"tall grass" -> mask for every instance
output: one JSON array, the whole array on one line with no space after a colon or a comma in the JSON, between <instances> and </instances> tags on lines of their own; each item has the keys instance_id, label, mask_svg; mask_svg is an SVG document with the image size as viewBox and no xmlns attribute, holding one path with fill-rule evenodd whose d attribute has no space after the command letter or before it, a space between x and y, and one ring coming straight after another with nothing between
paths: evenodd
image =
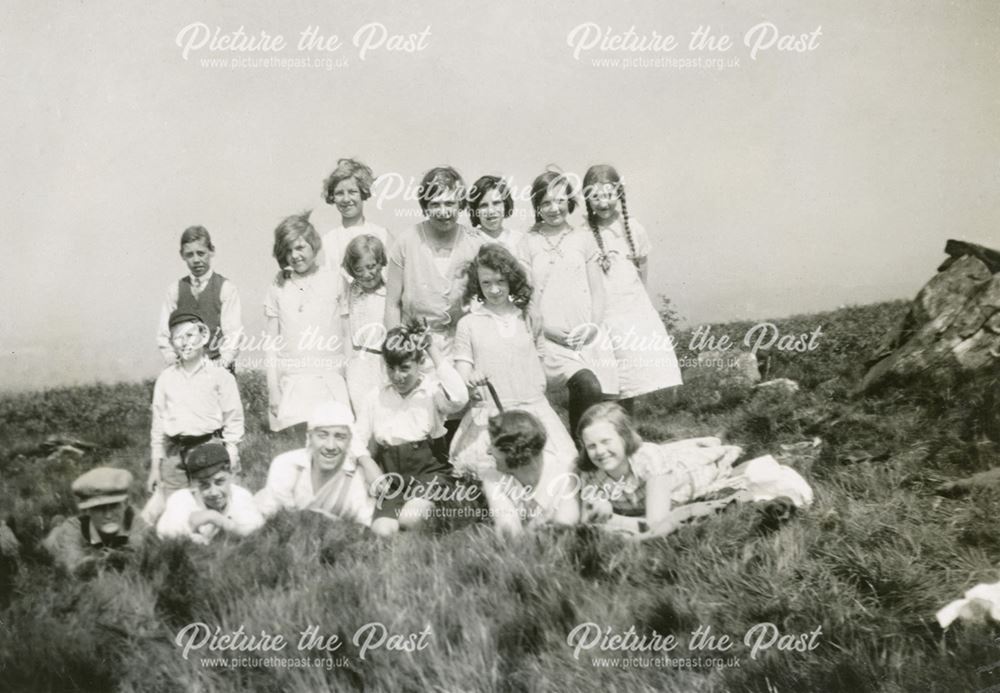
<instances>
[{"instance_id":1,"label":"tall grass","mask_svg":"<svg viewBox=\"0 0 1000 693\"><path fill-rule=\"evenodd\" d=\"M1000 670L976 671L1000 659L995 625L958 625L943 633L933 620L935 610L977 582L998 580L1000 493L987 490L952 500L933 495L936 483L997 464L996 376L919 380L860 398L849 396L865 360L906 308L893 302L774 322L783 330L805 332L822 323L825 340L810 354L767 354L768 376L796 378L804 387L791 395L735 387L722 394L713 378L641 401L637 414L643 435L654 440L712 434L745 447L749 454L771 453L798 469L816 489L816 505L780 523L753 506L735 508L662 539L635 545L588 527L546 530L510 543L496 539L488 526L473 519L440 520L428 532L380 541L366 530L307 514L281 514L251 539L221 541L209 547L151 541L120 570L77 582L58 573L36 547L52 516L74 512L68 484L76 474L100 462L123 466L145 479L151 383L55 390L0 399L0 507L23 545L17 562L0 563L0 688L19 691L129 690L146 691L312 691L316 690L441 691L940 691L975 690L1000 683ZM343 642L336 651L307 653L337 666L210 668L198 651L185 660L173 640L181 628L197 621L229 631L281 633L293 643L278 655L296 658L299 633L311 625ZM725 668L604 668L597 659L618 653L584 649L577 659L566 639L572 628L588 621L620 631L678 636L671 658L724 657ZM243 456L249 488L259 488L271 456L302 442L266 433L263 381L250 373L240 379L249 425ZM812 652L780 651L774 646L751 657L742 636L764 621L788 635L823 629ZM395 633L416 634L431 626L427 648L418 651L361 650L351 637L368 623L380 623ZM45 459L36 452L43 435L56 431L91 439L102 448L81 458ZM690 632L706 627L737 642L729 651L689 650ZM741 338L749 324L715 326ZM823 444L793 446L818 437Z\"/></svg>"}]
</instances>

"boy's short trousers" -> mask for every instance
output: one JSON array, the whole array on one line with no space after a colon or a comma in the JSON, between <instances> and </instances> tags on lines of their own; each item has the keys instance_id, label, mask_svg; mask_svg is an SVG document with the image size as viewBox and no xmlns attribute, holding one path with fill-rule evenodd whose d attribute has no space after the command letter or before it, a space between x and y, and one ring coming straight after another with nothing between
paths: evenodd
<instances>
[{"instance_id":1,"label":"boy's short trousers","mask_svg":"<svg viewBox=\"0 0 1000 693\"><path fill-rule=\"evenodd\" d=\"M375 455L375 459L385 474L398 474L383 497L377 498L374 519L388 517L396 520L406 500L440 493L442 489L449 489L454 483L448 458L446 441L442 438L389 446L378 445Z\"/></svg>"}]
</instances>

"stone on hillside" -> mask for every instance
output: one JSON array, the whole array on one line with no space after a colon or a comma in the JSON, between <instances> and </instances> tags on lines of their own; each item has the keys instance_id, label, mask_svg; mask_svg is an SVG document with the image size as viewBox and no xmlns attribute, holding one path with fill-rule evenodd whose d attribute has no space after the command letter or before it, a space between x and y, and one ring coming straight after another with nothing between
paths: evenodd
<instances>
[{"instance_id":1,"label":"stone on hillside","mask_svg":"<svg viewBox=\"0 0 1000 693\"><path fill-rule=\"evenodd\" d=\"M51 461L64 457L81 458L89 451L97 448L97 444L63 434L51 434L37 447L36 451Z\"/></svg>"},{"instance_id":2,"label":"stone on hillside","mask_svg":"<svg viewBox=\"0 0 1000 693\"><path fill-rule=\"evenodd\" d=\"M911 376L921 372L943 369L977 370L1000 362L1000 253L985 247L949 239L945 251L950 256L939 268L938 273L921 289L899 328L886 342L873 361L858 390L865 391L883 380L888 375Z\"/></svg>"},{"instance_id":3,"label":"stone on hillside","mask_svg":"<svg viewBox=\"0 0 1000 693\"><path fill-rule=\"evenodd\" d=\"M13 532L5 521L0 522L0 556L11 558L17 558L20 547L19 542Z\"/></svg>"},{"instance_id":4,"label":"stone on hillside","mask_svg":"<svg viewBox=\"0 0 1000 693\"><path fill-rule=\"evenodd\" d=\"M940 484L936 489L938 494L949 496L955 496L971 492L977 489L1000 489L1000 468L995 468L982 472L963 478Z\"/></svg>"},{"instance_id":5,"label":"stone on hillside","mask_svg":"<svg viewBox=\"0 0 1000 693\"><path fill-rule=\"evenodd\" d=\"M742 385L748 387L760 382L761 378L757 358L753 353L744 351L734 352L715 350L705 350L698 353L696 368L685 371L685 381L695 381L711 378L717 385L736 386Z\"/></svg>"},{"instance_id":6,"label":"stone on hillside","mask_svg":"<svg viewBox=\"0 0 1000 693\"><path fill-rule=\"evenodd\" d=\"M753 387L758 390L766 390L774 392L782 392L788 394L792 394L796 393L800 390L800 386L796 381L786 378L779 378L759 383Z\"/></svg>"}]
</instances>

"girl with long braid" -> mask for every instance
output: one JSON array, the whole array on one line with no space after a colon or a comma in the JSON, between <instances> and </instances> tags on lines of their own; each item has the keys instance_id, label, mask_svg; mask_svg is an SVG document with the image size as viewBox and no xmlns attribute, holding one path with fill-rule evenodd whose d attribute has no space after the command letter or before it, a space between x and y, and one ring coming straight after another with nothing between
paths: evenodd
<instances>
[{"instance_id":1,"label":"girl with long braid","mask_svg":"<svg viewBox=\"0 0 1000 693\"><path fill-rule=\"evenodd\" d=\"M617 171L611 165L596 165L589 168L582 180L589 228L600 252L598 261L604 281L605 297L605 323L610 331L618 368L621 404L630 410L635 397L683 383L672 343L660 318L651 302L645 286L647 260L651 245L645 229L629 217L624 185Z\"/></svg>"}]
</instances>

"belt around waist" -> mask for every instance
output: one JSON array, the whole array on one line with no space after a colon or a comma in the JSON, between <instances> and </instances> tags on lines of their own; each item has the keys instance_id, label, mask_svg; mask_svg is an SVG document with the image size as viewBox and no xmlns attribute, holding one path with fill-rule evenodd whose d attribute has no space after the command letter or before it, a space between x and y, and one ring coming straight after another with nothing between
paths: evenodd
<instances>
[{"instance_id":1,"label":"belt around waist","mask_svg":"<svg viewBox=\"0 0 1000 693\"><path fill-rule=\"evenodd\" d=\"M180 434L172 436L166 436L167 442L176 448L185 451L214 439L221 439L222 433L222 428L208 434L192 435Z\"/></svg>"}]
</instances>

